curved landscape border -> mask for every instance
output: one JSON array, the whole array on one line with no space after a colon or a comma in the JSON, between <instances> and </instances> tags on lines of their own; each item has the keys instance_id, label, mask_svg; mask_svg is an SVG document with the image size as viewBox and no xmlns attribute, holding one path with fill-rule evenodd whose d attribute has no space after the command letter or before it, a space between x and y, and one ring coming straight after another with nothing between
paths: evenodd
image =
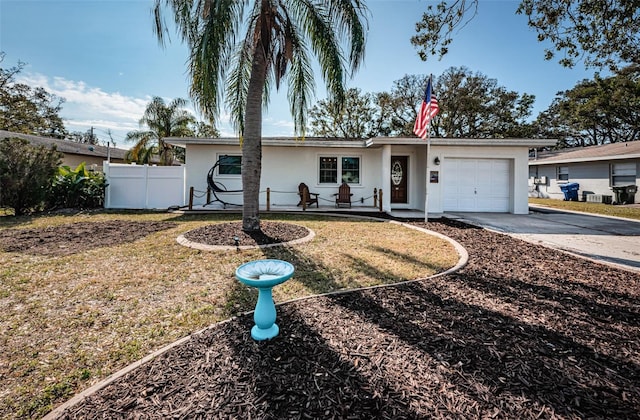
<instances>
[{"instance_id":1,"label":"curved landscape border","mask_svg":"<svg viewBox=\"0 0 640 420\"><path fill-rule=\"evenodd\" d=\"M202 334L211 329L229 322L239 317L251 314L252 310L210 325L165 346L112 374L103 380L82 391L44 416L42 420L50 420L57 419L63 412L122 377L170 350L187 342L194 336ZM376 218L368 216L354 216L352 217L367 219L395 224L422 232L445 240L451 244L459 255L458 263L447 270L427 277L387 284L378 285L307 296L289 300L275 305L280 306L303 300L308 300L325 296L351 293L370 289L386 287L394 287L405 284L428 280L457 272L467 264L469 257L467 250L458 242L447 236L427 229L396 221ZM286 243L270 244L264 246L275 246L290 245L297 241L304 241L308 237ZM236 249L236 247L218 247L216 249ZM313 234L310 240L314 237L315 233L309 229ZM250 246L247 248L255 248L259 246Z\"/></svg>"},{"instance_id":2,"label":"curved landscape border","mask_svg":"<svg viewBox=\"0 0 640 420\"><path fill-rule=\"evenodd\" d=\"M280 246L290 246L310 242L315 236L315 232L312 230L304 226L296 225L305 229L310 233L307 236L297 239L291 241L260 245L240 245L236 246L220 245L214 245L206 244L189 240L182 234L177 237L177 242L182 245L188 247L200 250L207 251L234 250L239 250L263 248L268 248Z\"/></svg>"}]
</instances>

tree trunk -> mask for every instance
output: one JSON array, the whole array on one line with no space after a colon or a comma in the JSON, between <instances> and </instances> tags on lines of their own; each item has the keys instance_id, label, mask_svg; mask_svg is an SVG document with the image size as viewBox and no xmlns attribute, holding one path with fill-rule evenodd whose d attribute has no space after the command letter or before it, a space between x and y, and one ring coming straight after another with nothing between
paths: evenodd
<instances>
[{"instance_id":1,"label":"tree trunk","mask_svg":"<svg viewBox=\"0 0 640 420\"><path fill-rule=\"evenodd\" d=\"M259 44L255 50L253 59L250 79L248 89L245 116L244 136L242 146L242 166L243 210L242 229L247 232L260 231L259 206L259 201L261 170L261 156L262 100L266 77L266 60L264 50Z\"/></svg>"}]
</instances>

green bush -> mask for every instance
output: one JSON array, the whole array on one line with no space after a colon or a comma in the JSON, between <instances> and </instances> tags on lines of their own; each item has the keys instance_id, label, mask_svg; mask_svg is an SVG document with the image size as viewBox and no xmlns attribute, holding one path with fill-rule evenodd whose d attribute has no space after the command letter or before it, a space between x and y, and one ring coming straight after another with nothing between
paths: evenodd
<instances>
[{"instance_id":1,"label":"green bush","mask_svg":"<svg viewBox=\"0 0 640 420\"><path fill-rule=\"evenodd\" d=\"M0 208L13 208L15 215L27 214L43 209L46 204L52 180L56 173L58 166L61 162L62 154L56 151L56 149L43 146L31 146L27 140L17 138L5 138L0 141Z\"/></svg>"},{"instance_id":2,"label":"green bush","mask_svg":"<svg viewBox=\"0 0 640 420\"><path fill-rule=\"evenodd\" d=\"M52 207L57 208L91 208L102 207L104 204L104 199L106 183L105 176L101 173L91 172L87 170L83 161L76 169L72 169L68 166L62 166L58 168L58 173L54 179L52 184L50 202Z\"/></svg>"}]
</instances>

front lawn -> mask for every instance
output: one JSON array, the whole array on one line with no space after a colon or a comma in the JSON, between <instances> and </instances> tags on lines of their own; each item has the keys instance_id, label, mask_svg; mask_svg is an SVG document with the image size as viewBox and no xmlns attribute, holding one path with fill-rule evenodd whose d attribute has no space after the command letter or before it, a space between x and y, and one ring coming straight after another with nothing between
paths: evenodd
<instances>
[{"instance_id":1,"label":"front lawn","mask_svg":"<svg viewBox=\"0 0 640 420\"><path fill-rule=\"evenodd\" d=\"M207 252L181 246L175 241L178 235L210 223L238 220L238 215L206 215L194 216L160 213L97 213L0 219L0 375L3 383L0 399L2 417L39 417L80 391L155 350L193 332L238 313L254 309L256 292L243 286L234 278L235 268L247 261L265 258L280 258L294 263L297 272L292 280L274 289L274 298L277 302L327 292L425 277L453 266L459 258L449 242L394 224L353 219L300 215L264 216L264 220L284 221L306 226L317 234L312 242L292 247ZM48 250L36 246L7 253L10 244L2 236L11 230L25 229L24 237L39 235L37 241L52 241L47 235L58 235L67 228L74 231L92 224L110 227L108 238L121 238L115 243L85 230L82 238L61 235Z\"/></svg>"}]
</instances>

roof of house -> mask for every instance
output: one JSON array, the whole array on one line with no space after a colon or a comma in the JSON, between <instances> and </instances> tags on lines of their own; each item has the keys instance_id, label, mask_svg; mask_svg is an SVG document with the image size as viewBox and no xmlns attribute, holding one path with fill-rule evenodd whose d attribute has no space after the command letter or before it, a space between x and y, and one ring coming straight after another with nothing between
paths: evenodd
<instances>
[{"instance_id":1,"label":"roof of house","mask_svg":"<svg viewBox=\"0 0 640 420\"><path fill-rule=\"evenodd\" d=\"M97 145L91 145L84 143L80 143L68 140L64 140L52 138L12 132L0 130L0 139L16 137L28 140L34 146L43 145L49 147L56 144L56 149L60 152L67 154L74 154L78 155L99 157L107 159L108 155L113 159L124 160L127 150Z\"/></svg>"},{"instance_id":2,"label":"roof of house","mask_svg":"<svg viewBox=\"0 0 640 420\"><path fill-rule=\"evenodd\" d=\"M374 148L389 144L394 145L414 145L425 144L427 141L417 138L391 137L379 137L363 140L346 140L312 137L301 139L290 137L264 137L261 142L265 146L270 146L340 148ZM552 139L472 139L450 138L431 138L431 145L464 146L511 146L542 147L555 145L558 140ZM187 145L239 145L239 138L202 138L180 137L163 138L167 143L183 147Z\"/></svg>"},{"instance_id":3,"label":"roof of house","mask_svg":"<svg viewBox=\"0 0 640 420\"><path fill-rule=\"evenodd\" d=\"M537 156L530 157L529 165L537 165L581 162L611 160L636 159L640 158L640 141L635 141L631 142L614 143L603 145L558 150L538 153Z\"/></svg>"}]
</instances>

